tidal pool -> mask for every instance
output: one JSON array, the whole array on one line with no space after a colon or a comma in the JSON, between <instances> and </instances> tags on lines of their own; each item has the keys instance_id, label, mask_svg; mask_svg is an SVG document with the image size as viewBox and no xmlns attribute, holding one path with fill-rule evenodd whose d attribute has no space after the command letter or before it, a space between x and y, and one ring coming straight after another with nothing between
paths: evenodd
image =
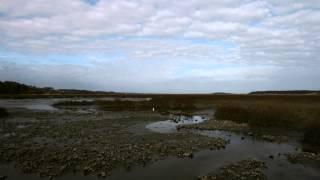
<instances>
[{"instance_id":1,"label":"tidal pool","mask_svg":"<svg viewBox=\"0 0 320 180\"><path fill-rule=\"evenodd\" d=\"M170 133L177 132L177 127L178 125L189 124L194 124L203 122L208 119L207 117L200 115L194 115L190 116L182 115L170 115L169 120L155 122L150 124L146 125L146 128L152 131L160 133Z\"/></svg>"}]
</instances>

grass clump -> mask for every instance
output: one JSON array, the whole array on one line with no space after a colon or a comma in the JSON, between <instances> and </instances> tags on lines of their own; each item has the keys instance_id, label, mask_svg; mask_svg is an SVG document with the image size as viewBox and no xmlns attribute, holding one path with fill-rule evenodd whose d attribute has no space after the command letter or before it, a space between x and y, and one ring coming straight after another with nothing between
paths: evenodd
<instances>
[{"instance_id":1,"label":"grass clump","mask_svg":"<svg viewBox=\"0 0 320 180\"><path fill-rule=\"evenodd\" d=\"M8 111L4 108L0 107L0 118L6 117L9 116L9 115Z\"/></svg>"}]
</instances>

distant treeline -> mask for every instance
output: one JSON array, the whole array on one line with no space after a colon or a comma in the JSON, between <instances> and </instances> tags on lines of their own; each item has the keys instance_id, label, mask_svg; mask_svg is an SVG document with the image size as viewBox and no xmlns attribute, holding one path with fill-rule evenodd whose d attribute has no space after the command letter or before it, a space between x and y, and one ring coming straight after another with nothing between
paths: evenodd
<instances>
[{"instance_id":1,"label":"distant treeline","mask_svg":"<svg viewBox=\"0 0 320 180\"><path fill-rule=\"evenodd\" d=\"M93 91L84 90L68 89L55 89L51 87L47 87L41 88L33 86L27 85L20 83L9 81L1 82L0 80L0 94L112 94L113 92Z\"/></svg>"},{"instance_id":2,"label":"distant treeline","mask_svg":"<svg viewBox=\"0 0 320 180\"><path fill-rule=\"evenodd\" d=\"M251 92L248 94L320 94L320 91L316 91L304 90L290 90L286 91L257 91Z\"/></svg>"},{"instance_id":3,"label":"distant treeline","mask_svg":"<svg viewBox=\"0 0 320 180\"><path fill-rule=\"evenodd\" d=\"M27 85L18 83L16 82L7 81L3 82L0 81L0 93L3 94L38 94L46 92L44 88L39 88L32 86Z\"/></svg>"},{"instance_id":4,"label":"distant treeline","mask_svg":"<svg viewBox=\"0 0 320 180\"><path fill-rule=\"evenodd\" d=\"M102 91L76 90L78 89L55 89L51 87L45 87L41 88L20 83L9 81L3 81L5 82L0 81L0 95L6 95L4 96L13 95L30 95L34 94L45 95L71 95L75 94L80 95L120 95L143 96L147 95L150 96L150 94L123 93L119 93ZM272 94L284 94L282 95L289 94L320 94L320 91L300 90L291 90L287 91L258 91L250 92L249 94L255 95ZM213 95L231 95L230 93L218 92L214 93L211 94ZM199 94L199 96L203 96L205 94ZM164 95L169 95L167 94L163 94ZM157 94L157 95L161 95L161 94Z\"/></svg>"}]
</instances>

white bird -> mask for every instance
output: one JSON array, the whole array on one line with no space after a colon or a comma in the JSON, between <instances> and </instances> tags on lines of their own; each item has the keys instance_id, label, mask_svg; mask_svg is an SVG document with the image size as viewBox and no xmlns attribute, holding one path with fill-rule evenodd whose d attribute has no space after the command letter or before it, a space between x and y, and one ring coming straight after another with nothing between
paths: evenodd
<instances>
[{"instance_id":1,"label":"white bird","mask_svg":"<svg viewBox=\"0 0 320 180\"><path fill-rule=\"evenodd\" d=\"M155 111L155 108L153 106L152 111Z\"/></svg>"}]
</instances>

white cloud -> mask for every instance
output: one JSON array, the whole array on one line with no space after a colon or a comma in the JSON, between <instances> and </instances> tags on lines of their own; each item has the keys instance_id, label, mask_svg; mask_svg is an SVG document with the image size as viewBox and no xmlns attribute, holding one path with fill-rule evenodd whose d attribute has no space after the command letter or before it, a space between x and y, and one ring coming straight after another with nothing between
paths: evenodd
<instances>
[{"instance_id":1,"label":"white cloud","mask_svg":"<svg viewBox=\"0 0 320 180\"><path fill-rule=\"evenodd\" d=\"M135 79L141 79L140 85L149 81L164 81L171 79L184 77L173 72L178 67L192 64L201 66L207 64L222 64L226 66L247 66L247 68L226 69L210 71L203 67L191 71L197 76L191 77L196 79L200 77L224 79L236 77L242 79L249 79L246 77L269 77L276 72L283 78L279 78L287 81L287 75L294 71L282 71L277 68L297 68L304 67L305 77L309 77L306 72L314 67L320 66L320 22L320 3L316 0L224 0L192 0L188 1L170 0L101 0L94 5L87 3L83 0L57 0L53 1L45 0L2 0L0 4L0 52L10 52L40 54L45 58L47 54L85 53L89 54L102 53L113 56L113 59L122 59L135 62L137 67L147 61L152 64L159 61L163 62L162 66L173 66L162 79L150 75L150 79L139 76ZM123 82L133 81L128 76L140 73L131 70L129 65L125 70L123 77L111 78ZM74 74L87 72L81 67L72 67ZM93 70L88 72L91 78L98 75ZM27 72L39 75L46 71L31 71ZM315 83L320 78L318 74L312 74ZM14 61L14 58L6 58L0 64L9 61ZM249 68L258 65L262 69ZM268 66L268 70L263 71L263 66ZM99 62L107 61L107 56ZM119 86L124 87L121 83L115 83ZM119 71L119 67L111 66ZM94 66L96 70L100 66Z\"/></svg>"},{"instance_id":2,"label":"white cloud","mask_svg":"<svg viewBox=\"0 0 320 180\"><path fill-rule=\"evenodd\" d=\"M234 7L230 7L210 8L197 10L193 13L195 17L205 21L215 21L219 20L235 22L248 22L260 20L269 16L270 16L270 10L268 6L268 3L261 1L255 1L246 4L242 4L238 6Z\"/></svg>"}]
</instances>

